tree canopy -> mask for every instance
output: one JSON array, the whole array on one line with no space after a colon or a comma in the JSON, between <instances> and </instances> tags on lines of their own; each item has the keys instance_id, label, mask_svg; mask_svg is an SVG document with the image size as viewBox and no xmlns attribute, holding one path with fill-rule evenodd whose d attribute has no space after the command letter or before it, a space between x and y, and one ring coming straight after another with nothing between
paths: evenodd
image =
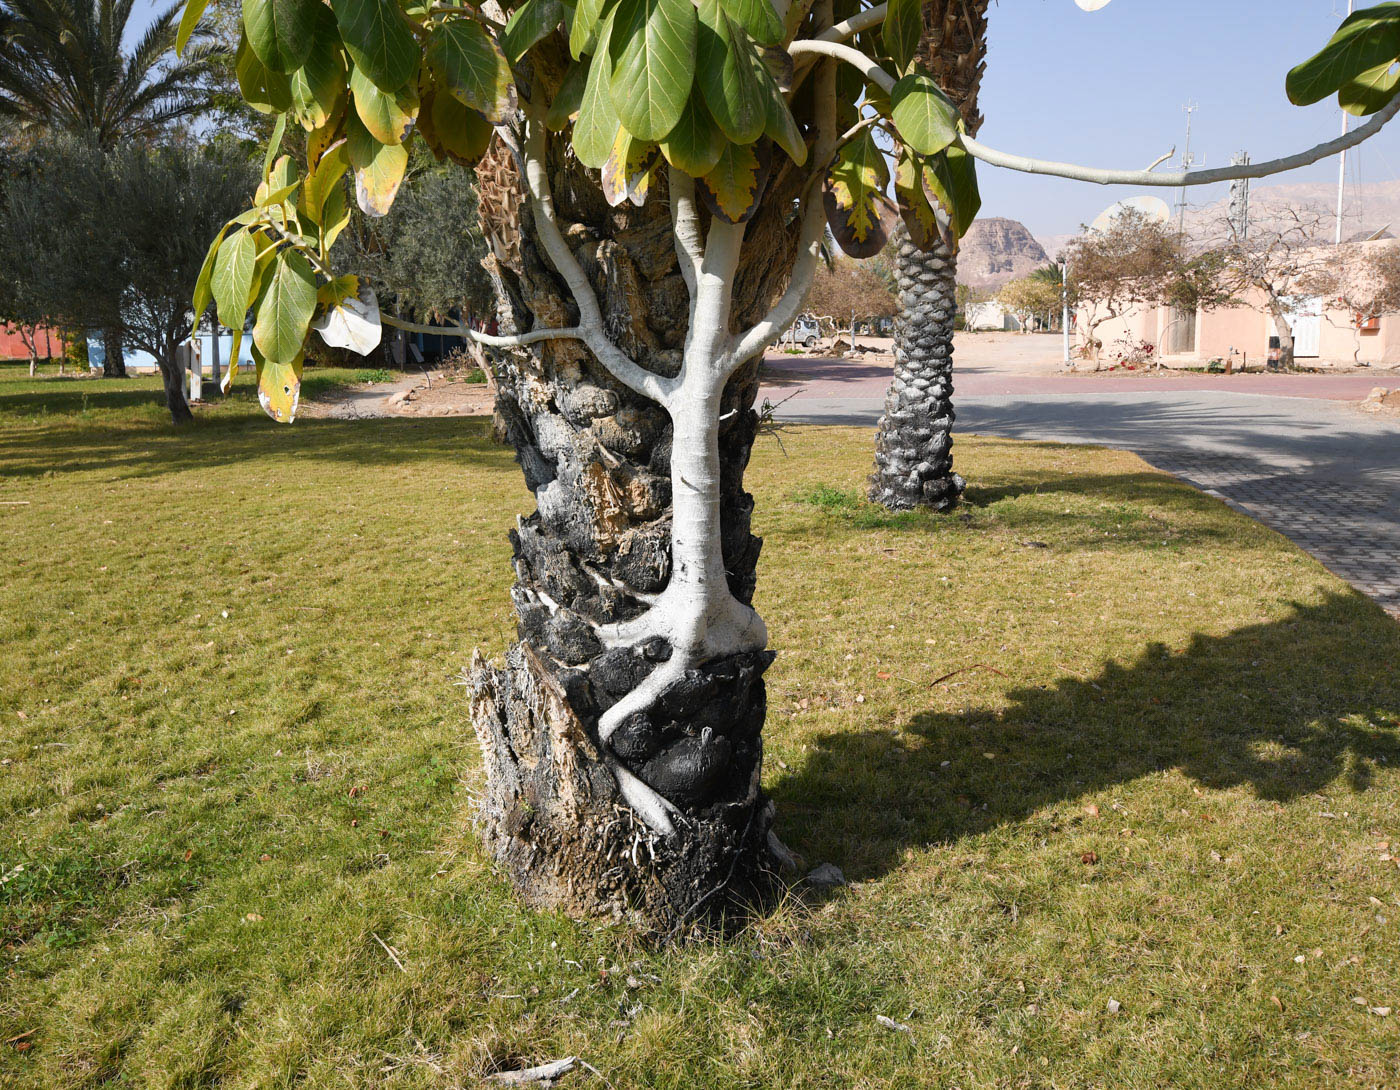
<instances>
[{"instance_id":1,"label":"tree canopy","mask_svg":"<svg viewBox=\"0 0 1400 1090\"><path fill-rule=\"evenodd\" d=\"M211 83L221 51L207 23L196 19L189 28L184 59L175 59L170 52L176 40L180 2L158 13L128 54L121 44L133 11L133 0L0 0L0 117L9 118L23 130L38 133L67 133L94 140L103 148L113 148L124 140L151 138L171 124L209 108Z\"/></svg>"}]
</instances>

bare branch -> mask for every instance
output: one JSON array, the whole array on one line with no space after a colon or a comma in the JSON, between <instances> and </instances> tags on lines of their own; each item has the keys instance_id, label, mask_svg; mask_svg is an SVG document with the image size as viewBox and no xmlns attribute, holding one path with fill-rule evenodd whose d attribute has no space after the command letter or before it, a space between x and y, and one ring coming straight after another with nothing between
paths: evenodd
<instances>
[{"instance_id":1,"label":"bare branch","mask_svg":"<svg viewBox=\"0 0 1400 1090\"><path fill-rule=\"evenodd\" d=\"M1094 168L1021 156L996 150L966 135L960 137L961 145L974 157L988 164L1027 173L1042 174L1105 185L1118 184L1175 188L1213 184L1224 181L1261 178L1300 168L1337 154L1361 143L1379 131L1400 109L1400 94L1365 124L1344 135L1293 155L1264 162L1203 170L1157 173L1151 170L1121 170ZM794 41L787 50L791 55L820 54L849 63L887 93L893 89L896 80L876 62L849 45L817 39Z\"/></svg>"},{"instance_id":2,"label":"bare branch","mask_svg":"<svg viewBox=\"0 0 1400 1090\"><path fill-rule=\"evenodd\" d=\"M551 261L565 281L579 308L579 336L602 365L616 378L635 391L664 405L680 385L674 380L658 375L639 366L608 339L596 295L581 266L559 230L545 164L545 129L539 121L527 118L525 137L521 150L527 187L539 237Z\"/></svg>"},{"instance_id":3,"label":"bare branch","mask_svg":"<svg viewBox=\"0 0 1400 1090\"><path fill-rule=\"evenodd\" d=\"M1169 151L1160 156L1145 169L1149 172L1153 171L1163 163L1174 156L1176 149L1174 144Z\"/></svg>"},{"instance_id":4,"label":"bare branch","mask_svg":"<svg viewBox=\"0 0 1400 1090\"><path fill-rule=\"evenodd\" d=\"M521 347L548 340L561 339L583 339L582 332L579 327L538 329L517 335L497 336L479 332L468 327L464 323L456 322L454 331L464 338L487 346L504 348ZM440 336L453 334L454 326L435 326L403 320L381 312L380 319L383 324L409 332Z\"/></svg>"},{"instance_id":5,"label":"bare branch","mask_svg":"<svg viewBox=\"0 0 1400 1090\"><path fill-rule=\"evenodd\" d=\"M971 155L989 164L1028 173L1041 174L1100 184L1122 184L1167 187L1198 186L1239 179L1265 177L1304 167L1358 145L1376 133L1400 111L1399 95L1365 124L1344 135L1293 155L1257 163L1195 171L1159 173L1144 171L1103 169L1029 158L995 150L967 136L962 137L962 144Z\"/></svg>"}]
</instances>

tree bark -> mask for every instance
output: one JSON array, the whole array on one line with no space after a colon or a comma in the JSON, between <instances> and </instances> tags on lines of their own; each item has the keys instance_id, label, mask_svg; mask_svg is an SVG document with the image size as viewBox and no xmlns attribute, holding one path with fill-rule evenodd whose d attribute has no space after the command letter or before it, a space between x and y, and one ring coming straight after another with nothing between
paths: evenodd
<instances>
[{"instance_id":1,"label":"tree bark","mask_svg":"<svg viewBox=\"0 0 1400 1090\"><path fill-rule=\"evenodd\" d=\"M895 370L876 437L875 471L870 482L869 499L893 510L925 507L941 511L955 506L966 484L953 470L951 431L956 417L953 407L953 321L956 309L956 258L945 245L926 253L915 247L901 225L897 235L897 271L901 310L895 333Z\"/></svg>"},{"instance_id":2,"label":"tree bark","mask_svg":"<svg viewBox=\"0 0 1400 1090\"><path fill-rule=\"evenodd\" d=\"M103 376L125 378L127 374L124 359L124 340L122 330L117 325L104 329L103 334L104 353Z\"/></svg>"},{"instance_id":3,"label":"tree bark","mask_svg":"<svg viewBox=\"0 0 1400 1090\"><path fill-rule=\"evenodd\" d=\"M194 418L185 394L184 381L184 372L176 360L176 350L172 348L157 356L159 369L162 377L167 406L174 424L181 425L192 422Z\"/></svg>"},{"instance_id":4,"label":"tree bark","mask_svg":"<svg viewBox=\"0 0 1400 1090\"><path fill-rule=\"evenodd\" d=\"M898 228L896 269L902 312L895 331L895 371L877 433L875 463L869 489L869 499L893 510L923 507L942 512L956 505L965 487L965 479L953 472L951 429L953 423L952 386L954 323L956 315L956 255L944 245L927 252L913 246L902 224ZM926 0L921 9L923 27L917 55L958 110L968 133L975 136L983 120L977 104L984 70L989 0Z\"/></svg>"},{"instance_id":5,"label":"tree bark","mask_svg":"<svg viewBox=\"0 0 1400 1090\"><path fill-rule=\"evenodd\" d=\"M1284 370L1292 370L1294 365L1295 340L1285 311L1280 300L1271 292L1267 292L1267 305L1280 342L1280 352L1279 367Z\"/></svg>"},{"instance_id":6,"label":"tree bark","mask_svg":"<svg viewBox=\"0 0 1400 1090\"><path fill-rule=\"evenodd\" d=\"M766 670L772 658L751 608L761 541L749 532L753 503L742 482L757 428L758 360L695 390L684 411L664 408L614 379L578 339L562 339L503 354L496 364L497 409L538 507L510 533L517 579L512 592L520 637L500 667L475 658L470 675L473 723L484 754L485 786L477 815L483 841L526 902L578 916L609 915L662 935L679 935L764 896L773 884L772 807L760 789ZM688 339L690 295L677 256L664 174L643 206L608 207L596 179L555 146L546 161L559 227L597 294L610 341L649 372L676 376L686 347L727 335L729 328L701 330ZM502 332L573 325L580 313L549 257L530 206L519 199L514 163L498 150L477 167L483 214L500 284ZM724 325L742 329L762 316L792 267L798 231L787 215L797 191L795 170L773 179L748 234ZM729 641L738 651L715 654L714 634L740 615L758 626L758 638ZM648 617L701 616L711 637L691 641L684 627L657 636ZM663 799L668 810L652 821L629 783Z\"/></svg>"},{"instance_id":7,"label":"tree bark","mask_svg":"<svg viewBox=\"0 0 1400 1090\"><path fill-rule=\"evenodd\" d=\"M211 332L211 376L215 392L222 394L222 371L220 351L220 342L219 338L220 332L217 320L211 312L210 318Z\"/></svg>"}]
</instances>

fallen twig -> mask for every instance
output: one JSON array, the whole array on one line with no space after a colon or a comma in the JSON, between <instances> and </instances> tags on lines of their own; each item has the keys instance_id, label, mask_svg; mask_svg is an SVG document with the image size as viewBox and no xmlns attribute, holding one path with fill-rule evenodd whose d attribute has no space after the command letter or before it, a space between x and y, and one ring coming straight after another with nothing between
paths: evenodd
<instances>
[{"instance_id":1,"label":"fallen twig","mask_svg":"<svg viewBox=\"0 0 1400 1090\"><path fill-rule=\"evenodd\" d=\"M534 1082L551 1083L560 1076L569 1072L580 1062L578 1057L570 1057L526 1069L493 1073L485 1077L489 1080L509 1085L522 1085Z\"/></svg>"},{"instance_id":2,"label":"fallen twig","mask_svg":"<svg viewBox=\"0 0 1400 1090\"><path fill-rule=\"evenodd\" d=\"M987 665L978 663L958 669L944 675L930 683L931 686L940 684L958 675L972 670L981 669L986 670L1003 677L1009 677L1003 671Z\"/></svg>"},{"instance_id":3,"label":"fallen twig","mask_svg":"<svg viewBox=\"0 0 1400 1090\"><path fill-rule=\"evenodd\" d=\"M372 932L372 936L384 950L400 971L406 972L406 969L393 949L384 942L377 934Z\"/></svg>"}]
</instances>

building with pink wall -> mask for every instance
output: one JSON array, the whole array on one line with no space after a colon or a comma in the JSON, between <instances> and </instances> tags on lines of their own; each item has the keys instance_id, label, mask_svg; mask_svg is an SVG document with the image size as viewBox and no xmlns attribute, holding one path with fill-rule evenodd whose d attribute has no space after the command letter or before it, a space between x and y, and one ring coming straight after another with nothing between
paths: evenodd
<instances>
[{"instance_id":1,"label":"building with pink wall","mask_svg":"<svg viewBox=\"0 0 1400 1090\"><path fill-rule=\"evenodd\" d=\"M1120 317L1101 323L1095 334L1102 344L1101 362L1109 365L1129 349L1144 343L1152 345L1156 353L1170 361L1188 365L1232 358L1236 367L1262 365L1268 359L1269 339L1278 333L1262 292L1249 292L1243 305L1184 313L1165 306L1133 307ZM1295 359L1302 365L1349 366L1355 362L1386 367L1400 365L1400 313L1389 313L1369 318L1338 307L1334 301L1300 295L1290 300L1288 319L1295 339ZM1080 331L1087 329L1088 309L1081 306L1075 318ZM1367 246L1395 246L1393 239L1363 244Z\"/></svg>"}]
</instances>

